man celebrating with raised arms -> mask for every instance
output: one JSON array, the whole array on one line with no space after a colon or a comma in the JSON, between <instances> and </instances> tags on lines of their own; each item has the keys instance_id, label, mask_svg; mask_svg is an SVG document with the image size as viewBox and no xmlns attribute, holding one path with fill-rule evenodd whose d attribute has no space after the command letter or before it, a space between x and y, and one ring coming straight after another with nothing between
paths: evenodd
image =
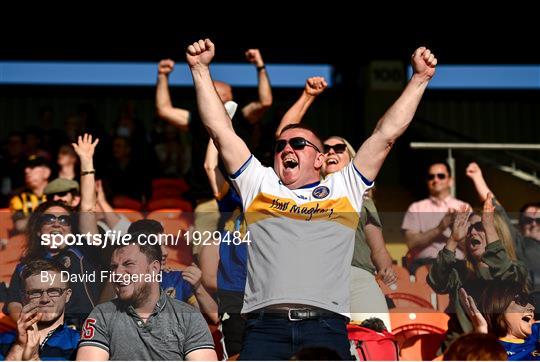
<instances>
[{"instance_id":1,"label":"man celebrating with raised arms","mask_svg":"<svg viewBox=\"0 0 540 362\"><path fill-rule=\"evenodd\" d=\"M214 44L207 38L194 43L187 48L187 61L192 73L201 119L219 151L232 181L241 196L248 226L253 239L248 252L248 269L243 311L248 318L244 343L240 356L244 360L270 359L275 360L287 359L301 348L313 346L325 347L336 350L343 359L350 359L349 345L346 328L347 318L342 315L349 312L349 277L355 234L364 192L370 188L393 144L409 125L429 81L434 74L437 61L428 49L421 47L412 56L414 74L399 98L379 121L372 135L363 143L352 162L342 170L322 180L319 172L325 157L321 152L321 141L312 130L300 125L291 125L282 130L275 144L274 169L263 167L236 133L212 82L209 67L215 53Z\"/></svg>"}]
</instances>

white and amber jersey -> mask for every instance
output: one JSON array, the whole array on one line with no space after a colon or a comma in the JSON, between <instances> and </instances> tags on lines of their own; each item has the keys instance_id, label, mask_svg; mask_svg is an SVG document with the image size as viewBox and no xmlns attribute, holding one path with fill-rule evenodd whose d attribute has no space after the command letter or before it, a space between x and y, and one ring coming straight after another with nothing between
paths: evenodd
<instances>
[{"instance_id":1,"label":"white and amber jersey","mask_svg":"<svg viewBox=\"0 0 540 362\"><path fill-rule=\"evenodd\" d=\"M349 313L349 280L356 228L358 224L364 192L374 184L365 179L355 167L352 162L341 171L331 174L321 181L293 190L283 185L272 168L263 167L253 155L246 162L231 178L241 197L252 242L248 249L248 268L243 313L247 313L267 306L279 304L301 304L314 306L338 313Z\"/></svg>"}]
</instances>

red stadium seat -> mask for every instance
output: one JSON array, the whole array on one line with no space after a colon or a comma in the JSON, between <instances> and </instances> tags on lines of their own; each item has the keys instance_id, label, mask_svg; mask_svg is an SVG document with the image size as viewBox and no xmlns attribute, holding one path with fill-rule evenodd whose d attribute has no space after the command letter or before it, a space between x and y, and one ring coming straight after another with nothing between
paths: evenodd
<instances>
[{"instance_id":1,"label":"red stadium seat","mask_svg":"<svg viewBox=\"0 0 540 362\"><path fill-rule=\"evenodd\" d=\"M115 213L124 215L128 220L132 222L144 219L144 217L142 213L136 210L124 208L116 208L114 209Z\"/></svg>"},{"instance_id":2,"label":"red stadium seat","mask_svg":"<svg viewBox=\"0 0 540 362\"><path fill-rule=\"evenodd\" d=\"M442 312L420 308L396 308L389 311L393 332L398 342L400 349L400 360L431 360L435 357L440 345L444 338L446 333L449 316Z\"/></svg>"},{"instance_id":3,"label":"red stadium seat","mask_svg":"<svg viewBox=\"0 0 540 362\"><path fill-rule=\"evenodd\" d=\"M186 212L192 212L193 208L191 203L183 199L168 198L166 199L153 199L148 202L146 206L146 210L150 212L161 209L179 209Z\"/></svg>"},{"instance_id":4,"label":"red stadium seat","mask_svg":"<svg viewBox=\"0 0 540 362\"><path fill-rule=\"evenodd\" d=\"M11 238L10 238L6 247L4 250L0 250L0 282L4 282L7 284L9 284L12 275L14 271L16 266L20 261L20 259L27 245L26 240L26 235L20 234Z\"/></svg>"},{"instance_id":5,"label":"red stadium seat","mask_svg":"<svg viewBox=\"0 0 540 362\"><path fill-rule=\"evenodd\" d=\"M12 331L16 329L16 322L14 321L8 316L1 312L0 313L0 333L2 333Z\"/></svg>"},{"instance_id":6,"label":"red stadium seat","mask_svg":"<svg viewBox=\"0 0 540 362\"><path fill-rule=\"evenodd\" d=\"M116 196L113 198L113 202L114 208L119 208L130 209L138 211L142 210L142 203L138 200L129 197L123 196Z\"/></svg>"},{"instance_id":7,"label":"red stadium seat","mask_svg":"<svg viewBox=\"0 0 540 362\"><path fill-rule=\"evenodd\" d=\"M0 239L6 239L9 237L9 233L13 228L12 214L10 209L8 208L1 208L0 211Z\"/></svg>"},{"instance_id":8,"label":"red stadium seat","mask_svg":"<svg viewBox=\"0 0 540 362\"><path fill-rule=\"evenodd\" d=\"M175 189L182 194L189 190L189 186L185 180L180 178L161 178L152 180L152 190L165 189L170 188Z\"/></svg>"},{"instance_id":9,"label":"red stadium seat","mask_svg":"<svg viewBox=\"0 0 540 362\"><path fill-rule=\"evenodd\" d=\"M426 282L416 281L411 281L411 277L406 268L394 265L393 267L397 275L397 281L393 288L383 283L379 278L378 282L384 294L393 300L396 307L411 307L434 308L433 306L436 302L434 300L435 294L431 288Z\"/></svg>"},{"instance_id":10,"label":"red stadium seat","mask_svg":"<svg viewBox=\"0 0 540 362\"><path fill-rule=\"evenodd\" d=\"M172 235L175 240L179 236L177 245L167 245L168 252L168 256L166 264L168 268L181 270L193 262L193 258L191 246L187 242L183 236L189 229L191 225L191 215L185 214L179 209L159 209L148 214L146 218L158 221L162 224L165 234Z\"/></svg>"}]
</instances>

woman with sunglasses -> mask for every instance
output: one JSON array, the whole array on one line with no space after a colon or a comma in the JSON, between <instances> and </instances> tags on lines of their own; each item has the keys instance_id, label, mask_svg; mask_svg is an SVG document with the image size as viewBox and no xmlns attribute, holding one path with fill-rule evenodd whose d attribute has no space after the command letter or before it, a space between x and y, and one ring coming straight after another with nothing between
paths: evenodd
<instances>
[{"instance_id":1,"label":"woman with sunglasses","mask_svg":"<svg viewBox=\"0 0 540 362\"><path fill-rule=\"evenodd\" d=\"M5 310L13 319L17 320L22 309L21 301L23 288L21 276L26 264L34 260L43 259L53 259L65 267L71 277L76 276L78 280L92 274L96 274L95 282L86 281L72 282L70 286L73 292L70 302L66 306L66 323L79 328L98 301L102 284L99 277L99 270L96 263L90 258L85 257L84 251L77 246L60 245L56 248L42 244L42 236L76 234L74 218L71 207L60 201L47 201L39 206L30 216L27 232L27 249L11 278Z\"/></svg>"},{"instance_id":2,"label":"woman with sunglasses","mask_svg":"<svg viewBox=\"0 0 540 362\"><path fill-rule=\"evenodd\" d=\"M357 230L351 270L350 299L351 307L351 318L354 323L373 317L380 318L385 324L388 330L391 330L390 320L386 300L375 278L380 278L389 286L393 285L397 279L395 272L392 268L392 259L386 248L382 232L382 225L376 208L371 196L371 190L365 196L361 214L361 218ZM344 168L355 157L355 151L348 141L341 137L333 136L323 142L323 152L326 157L321 170L324 177L332 173L337 172Z\"/></svg>"},{"instance_id":3,"label":"woman with sunglasses","mask_svg":"<svg viewBox=\"0 0 540 362\"><path fill-rule=\"evenodd\" d=\"M459 299L459 289L464 288L472 293L474 298L479 298L485 287L487 281L513 281L524 285L528 275L525 266L517 260L512 236L505 222L495 211L492 195L490 193L486 198L481 216L477 214L471 214L468 206L462 206L456 213L451 232L445 246L439 253L429 272L427 279L429 285L439 294L450 294L450 304L446 311L450 316L446 337L441 346L443 352L461 334L471 332L474 327ZM465 250L465 260L462 262L455 258L458 247Z\"/></svg>"},{"instance_id":4,"label":"woman with sunglasses","mask_svg":"<svg viewBox=\"0 0 540 362\"><path fill-rule=\"evenodd\" d=\"M535 307L537 311L540 310L540 263L538 262L540 258L540 239L536 239L533 234L523 233L513 226L512 222L506 211L494 196L493 201L497 215L503 219L509 230L515 243L515 247L517 256L525 265L529 271L532 277L532 285L530 286L536 302ZM470 178L474 185L480 200L483 201L488 193L492 193L484 178L480 166L475 162L471 162L466 169L466 175ZM523 224L528 221L532 225L536 223L520 217L520 226L523 232Z\"/></svg>"},{"instance_id":5,"label":"woman with sunglasses","mask_svg":"<svg viewBox=\"0 0 540 362\"><path fill-rule=\"evenodd\" d=\"M475 303L475 299L468 295L465 289L460 289L460 299L473 325L475 331L481 333L490 333L497 337L507 353L508 359L512 361L525 360L540 360L540 324L535 321L533 301L524 284L508 281L491 281L485 288L480 300L479 309Z\"/></svg>"}]
</instances>

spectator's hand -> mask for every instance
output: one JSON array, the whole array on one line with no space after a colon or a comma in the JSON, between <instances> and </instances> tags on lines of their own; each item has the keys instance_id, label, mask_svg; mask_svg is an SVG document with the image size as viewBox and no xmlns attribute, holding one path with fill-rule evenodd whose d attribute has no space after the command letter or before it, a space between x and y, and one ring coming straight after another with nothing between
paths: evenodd
<instances>
[{"instance_id":1,"label":"spectator's hand","mask_svg":"<svg viewBox=\"0 0 540 362\"><path fill-rule=\"evenodd\" d=\"M208 39L200 40L192 44L187 47L186 55L186 59L190 67L194 68L199 66L208 67L212 60L215 54L215 47L213 43Z\"/></svg>"},{"instance_id":2,"label":"spectator's hand","mask_svg":"<svg viewBox=\"0 0 540 362\"><path fill-rule=\"evenodd\" d=\"M487 242L489 243L494 241L498 239L498 235L495 228L494 222L494 218L495 208L493 204L493 194L489 193L488 194L483 206L482 215L482 224L486 233Z\"/></svg>"},{"instance_id":3,"label":"spectator's hand","mask_svg":"<svg viewBox=\"0 0 540 362\"><path fill-rule=\"evenodd\" d=\"M455 209L450 208L440 222L438 226L440 232L443 233L447 228L451 226L454 220L455 216Z\"/></svg>"},{"instance_id":4,"label":"spectator's hand","mask_svg":"<svg viewBox=\"0 0 540 362\"><path fill-rule=\"evenodd\" d=\"M250 63L254 64L258 67L260 67L264 66L264 62L260 53L259 49L248 49L245 53L246 58Z\"/></svg>"},{"instance_id":5,"label":"spectator's hand","mask_svg":"<svg viewBox=\"0 0 540 362\"><path fill-rule=\"evenodd\" d=\"M169 75L174 69L175 64L173 60L169 59L163 59L165 60L161 60L158 65L158 74L161 75Z\"/></svg>"},{"instance_id":6,"label":"spectator's hand","mask_svg":"<svg viewBox=\"0 0 540 362\"><path fill-rule=\"evenodd\" d=\"M428 81L432 78L435 72L435 68L437 61L434 54L432 54L430 50L425 47L420 47L413 53L411 63L415 74L427 78Z\"/></svg>"},{"instance_id":7,"label":"spectator's hand","mask_svg":"<svg viewBox=\"0 0 540 362\"><path fill-rule=\"evenodd\" d=\"M21 313L17 322L17 343L21 346L26 346L28 339L28 330L30 330L34 324L41 320L42 315L39 311L39 306L35 303L29 303L23 307Z\"/></svg>"},{"instance_id":8,"label":"spectator's hand","mask_svg":"<svg viewBox=\"0 0 540 362\"><path fill-rule=\"evenodd\" d=\"M86 134L85 132L84 136L78 136L78 143L72 143L73 148L74 146L75 151L81 160L81 161L86 160L92 160L96 145L99 143L99 139L95 139L92 143L92 135Z\"/></svg>"},{"instance_id":9,"label":"spectator's hand","mask_svg":"<svg viewBox=\"0 0 540 362\"><path fill-rule=\"evenodd\" d=\"M390 286L396 283L397 281L397 275L393 268L392 267L388 267L378 272L378 274L383 282L387 285Z\"/></svg>"},{"instance_id":10,"label":"spectator's hand","mask_svg":"<svg viewBox=\"0 0 540 362\"><path fill-rule=\"evenodd\" d=\"M23 351L22 360L25 361L40 361L39 354L40 340L39 331L36 324L33 324L27 331L27 341L24 347Z\"/></svg>"},{"instance_id":11,"label":"spectator's hand","mask_svg":"<svg viewBox=\"0 0 540 362\"><path fill-rule=\"evenodd\" d=\"M185 280L191 284L194 290L198 289L201 286L202 272L199 268L195 263L192 263L189 267L185 268L183 272L182 271L183 279Z\"/></svg>"},{"instance_id":12,"label":"spectator's hand","mask_svg":"<svg viewBox=\"0 0 540 362\"><path fill-rule=\"evenodd\" d=\"M476 162L471 162L466 169L466 174L470 179L474 181L474 180L483 178L482 172L479 166Z\"/></svg>"},{"instance_id":13,"label":"spectator's hand","mask_svg":"<svg viewBox=\"0 0 540 362\"><path fill-rule=\"evenodd\" d=\"M486 319L484 317L478 309L473 298L467 294L464 288L460 288L459 293L460 302L470 319L473 325L475 331L479 333L488 333L488 328Z\"/></svg>"},{"instance_id":14,"label":"spectator's hand","mask_svg":"<svg viewBox=\"0 0 540 362\"><path fill-rule=\"evenodd\" d=\"M324 77L311 77L307 79L305 87L305 92L309 95L313 96L317 96L321 94L327 87L328 86L326 81L325 81Z\"/></svg>"},{"instance_id":15,"label":"spectator's hand","mask_svg":"<svg viewBox=\"0 0 540 362\"><path fill-rule=\"evenodd\" d=\"M456 243L456 246L464 240L467 234L468 228L468 220L470 212L468 205L461 205L457 213L454 211L454 220L452 226L452 231L451 236L449 240Z\"/></svg>"}]
</instances>

